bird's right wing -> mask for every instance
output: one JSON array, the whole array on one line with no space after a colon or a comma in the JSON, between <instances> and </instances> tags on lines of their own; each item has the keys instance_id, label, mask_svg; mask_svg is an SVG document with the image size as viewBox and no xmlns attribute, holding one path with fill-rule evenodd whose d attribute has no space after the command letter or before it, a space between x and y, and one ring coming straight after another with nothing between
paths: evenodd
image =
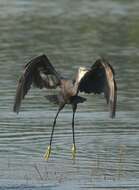
<instances>
[{"instance_id":1,"label":"bird's right wing","mask_svg":"<svg viewBox=\"0 0 139 190\"><path fill-rule=\"evenodd\" d=\"M40 56L39 56L34 59L33 59L28 63L25 66L23 73L18 82L15 99L13 110L13 111L18 113L19 111L22 99L24 99L25 96L31 87L32 84L39 88L56 88L60 83L60 77L58 73L57 73L55 69L50 62L46 55L42 55Z\"/></svg>"},{"instance_id":2,"label":"bird's right wing","mask_svg":"<svg viewBox=\"0 0 139 190\"><path fill-rule=\"evenodd\" d=\"M104 93L105 97L107 102L110 107L110 116L113 117L115 116L116 109L117 93L117 88L115 79L115 75L114 70L112 67L106 60L102 59L98 59L88 72L85 73L81 79L78 86L78 91L88 93L93 93L97 94Z\"/></svg>"}]
</instances>

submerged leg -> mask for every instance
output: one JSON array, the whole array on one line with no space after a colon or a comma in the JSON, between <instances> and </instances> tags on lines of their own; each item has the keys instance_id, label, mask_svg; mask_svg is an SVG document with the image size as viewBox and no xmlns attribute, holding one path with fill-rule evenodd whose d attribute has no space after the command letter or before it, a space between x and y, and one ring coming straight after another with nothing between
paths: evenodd
<instances>
[{"instance_id":1,"label":"submerged leg","mask_svg":"<svg viewBox=\"0 0 139 190\"><path fill-rule=\"evenodd\" d=\"M73 107L73 112L72 123L72 127L73 139L72 152L72 159L75 159L76 155L76 151L75 138L74 125L74 118L77 107L77 105L75 104L71 106Z\"/></svg>"},{"instance_id":2,"label":"submerged leg","mask_svg":"<svg viewBox=\"0 0 139 190\"><path fill-rule=\"evenodd\" d=\"M57 113L54 119L53 126L52 125L52 130L50 140L50 142L46 152L44 156L44 159L47 160L49 159L51 152L51 147L53 136L54 130L56 123L57 118L59 113L63 108L65 106L63 106L59 108Z\"/></svg>"}]
</instances>

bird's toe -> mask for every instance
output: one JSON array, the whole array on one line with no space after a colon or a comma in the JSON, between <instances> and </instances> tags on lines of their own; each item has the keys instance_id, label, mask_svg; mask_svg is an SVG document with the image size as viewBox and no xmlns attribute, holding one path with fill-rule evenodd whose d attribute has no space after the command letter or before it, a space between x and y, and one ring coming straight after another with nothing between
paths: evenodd
<instances>
[{"instance_id":1,"label":"bird's toe","mask_svg":"<svg viewBox=\"0 0 139 190\"><path fill-rule=\"evenodd\" d=\"M76 155L76 146L77 145L73 144L72 149L72 159L75 159Z\"/></svg>"},{"instance_id":2,"label":"bird's toe","mask_svg":"<svg viewBox=\"0 0 139 190\"><path fill-rule=\"evenodd\" d=\"M49 158L51 153L51 146L49 145L45 154L44 153L44 158L47 162Z\"/></svg>"}]
</instances>

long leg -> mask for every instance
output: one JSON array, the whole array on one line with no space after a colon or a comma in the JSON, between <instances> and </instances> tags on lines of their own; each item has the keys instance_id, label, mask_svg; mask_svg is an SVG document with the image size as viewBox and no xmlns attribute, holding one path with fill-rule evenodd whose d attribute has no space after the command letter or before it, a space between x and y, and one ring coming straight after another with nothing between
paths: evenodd
<instances>
[{"instance_id":1,"label":"long leg","mask_svg":"<svg viewBox=\"0 0 139 190\"><path fill-rule=\"evenodd\" d=\"M76 155L76 151L75 138L74 125L74 121L75 113L77 108L77 104L73 104L72 106L73 110L72 124L72 130L73 136L73 140L72 153L72 157L74 160Z\"/></svg>"},{"instance_id":2,"label":"long leg","mask_svg":"<svg viewBox=\"0 0 139 190\"><path fill-rule=\"evenodd\" d=\"M57 113L54 119L53 126L52 125L52 130L50 140L50 142L46 152L44 156L45 160L48 160L50 156L51 152L51 148L53 136L54 130L56 123L57 118L60 111L63 109L64 105L59 108Z\"/></svg>"}]
</instances>

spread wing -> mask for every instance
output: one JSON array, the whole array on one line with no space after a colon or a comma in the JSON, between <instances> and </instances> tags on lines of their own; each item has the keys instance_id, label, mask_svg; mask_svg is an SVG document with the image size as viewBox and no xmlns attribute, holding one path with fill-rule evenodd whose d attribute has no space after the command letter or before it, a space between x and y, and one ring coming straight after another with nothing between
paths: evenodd
<instances>
[{"instance_id":1,"label":"spread wing","mask_svg":"<svg viewBox=\"0 0 139 190\"><path fill-rule=\"evenodd\" d=\"M44 55L40 55L42 56L39 56L34 59L33 59L28 63L25 66L23 73L18 82L15 99L13 110L13 111L18 113L19 111L22 99L24 99L25 96L31 87L32 84L39 88L56 88L60 83L60 77L59 75L54 68L47 57Z\"/></svg>"},{"instance_id":2,"label":"spread wing","mask_svg":"<svg viewBox=\"0 0 139 190\"><path fill-rule=\"evenodd\" d=\"M78 91L88 93L96 93L94 94L104 93L107 103L110 107L110 115L112 118L115 117L116 108L117 94L117 89L116 82L114 77L115 77L114 69L112 67L106 60L102 59L98 59L94 64L89 71L85 73L83 77L81 79L78 86Z\"/></svg>"}]
</instances>

